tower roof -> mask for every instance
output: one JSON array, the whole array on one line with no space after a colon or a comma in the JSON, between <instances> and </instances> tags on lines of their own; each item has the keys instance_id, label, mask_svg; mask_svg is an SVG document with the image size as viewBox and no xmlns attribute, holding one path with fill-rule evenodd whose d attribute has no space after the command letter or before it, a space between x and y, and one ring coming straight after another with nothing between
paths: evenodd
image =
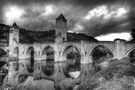
<instances>
[{"instance_id":1,"label":"tower roof","mask_svg":"<svg viewBox=\"0 0 135 90\"><path fill-rule=\"evenodd\" d=\"M63 20L65 23L67 20L62 13L55 19L58 20Z\"/></svg>"},{"instance_id":2,"label":"tower roof","mask_svg":"<svg viewBox=\"0 0 135 90\"><path fill-rule=\"evenodd\" d=\"M14 28L18 29L20 27L14 22L12 26Z\"/></svg>"}]
</instances>

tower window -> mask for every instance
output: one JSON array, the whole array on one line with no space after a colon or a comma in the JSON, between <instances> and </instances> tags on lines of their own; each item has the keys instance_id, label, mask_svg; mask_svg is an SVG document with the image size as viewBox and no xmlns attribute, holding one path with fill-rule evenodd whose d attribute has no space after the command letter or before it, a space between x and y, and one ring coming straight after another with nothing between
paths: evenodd
<instances>
[{"instance_id":1,"label":"tower window","mask_svg":"<svg viewBox=\"0 0 135 90\"><path fill-rule=\"evenodd\" d=\"M65 37L63 37L63 41L65 41Z\"/></svg>"}]
</instances>

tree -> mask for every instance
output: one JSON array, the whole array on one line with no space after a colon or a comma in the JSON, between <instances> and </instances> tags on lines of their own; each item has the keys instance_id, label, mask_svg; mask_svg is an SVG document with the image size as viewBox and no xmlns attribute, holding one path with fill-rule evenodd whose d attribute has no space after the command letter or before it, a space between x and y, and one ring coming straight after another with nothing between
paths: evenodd
<instances>
[{"instance_id":1,"label":"tree","mask_svg":"<svg viewBox=\"0 0 135 90\"><path fill-rule=\"evenodd\" d=\"M135 41L135 29L132 29L132 33L131 34L133 39L131 40L134 41Z\"/></svg>"},{"instance_id":2,"label":"tree","mask_svg":"<svg viewBox=\"0 0 135 90\"><path fill-rule=\"evenodd\" d=\"M120 59L122 60L113 59L108 62L108 66L103 68L102 69L91 76L89 75L85 77L87 78L83 81L82 81L77 90L135 90L134 82L135 74L135 67L130 61L130 59L125 57L126 58Z\"/></svg>"}]
</instances>

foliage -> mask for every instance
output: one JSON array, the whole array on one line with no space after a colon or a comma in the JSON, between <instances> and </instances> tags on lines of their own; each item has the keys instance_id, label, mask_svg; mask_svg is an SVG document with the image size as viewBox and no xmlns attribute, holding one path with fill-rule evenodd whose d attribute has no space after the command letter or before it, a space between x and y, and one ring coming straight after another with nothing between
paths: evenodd
<instances>
[{"instance_id":1,"label":"foliage","mask_svg":"<svg viewBox=\"0 0 135 90\"><path fill-rule=\"evenodd\" d=\"M82 40L87 41L98 41L96 39L91 36L85 35L87 34L79 33L80 34L72 33L67 33L67 41L76 41L77 42Z\"/></svg>"},{"instance_id":2,"label":"foliage","mask_svg":"<svg viewBox=\"0 0 135 90\"><path fill-rule=\"evenodd\" d=\"M132 33L131 34L134 40L135 40L135 29L132 29Z\"/></svg>"},{"instance_id":3,"label":"foliage","mask_svg":"<svg viewBox=\"0 0 135 90\"><path fill-rule=\"evenodd\" d=\"M132 34L131 32L132 38L131 42L135 42L135 29L132 29Z\"/></svg>"},{"instance_id":4,"label":"foliage","mask_svg":"<svg viewBox=\"0 0 135 90\"><path fill-rule=\"evenodd\" d=\"M18 32L20 33L19 36L20 38L19 39L20 43L28 43L41 42L53 42L55 37L55 31L54 30L46 31L33 31L22 29Z\"/></svg>"},{"instance_id":5,"label":"foliage","mask_svg":"<svg viewBox=\"0 0 135 90\"><path fill-rule=\"evenodd\" d=\"M18 80L19 85L20 84L24 82L28 77L27 75L19 75Z\"/></svg>"},{"instance_id":6,"label":"foliage","mask_svg":"<svg viewBox=\"0 0 135 90\"><path fill-rule=\"evenodd\" d=\"M92 76L87 76L86 81L85 79L79 87L78 90L133 90L135 89L134 85L134 81L133 83L135 76L135 66L131 63L129 59L125 58L121 60L114 59L116 60L112 60L108 62L108 66L103 68ZM130 82L131 81L133 82Z\"/></svg>"},{"instance_id":7,"label":"foliage","mask_svg":"<svg viewBox=\"0 0 135 90\"><path fill-rule=\"evenodd\" d=\"M7 43L9 39L9 30L0 30L0 41L5 40Z\"/></svg>"}]
</instances>

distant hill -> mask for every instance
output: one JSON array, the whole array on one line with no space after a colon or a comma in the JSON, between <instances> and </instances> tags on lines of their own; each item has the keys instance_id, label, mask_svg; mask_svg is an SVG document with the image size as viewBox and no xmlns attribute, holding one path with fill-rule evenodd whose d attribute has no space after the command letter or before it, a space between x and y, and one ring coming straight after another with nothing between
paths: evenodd
<instances>
[{"instance_id":1,"label":"distant hill","mask_svg":"<svg viewBox=\"0 0 135 90\"><path fill-rule=\"evenodd\" d=\"M27 43L42 42L54 42L55 40L55 30L45 31L33 31L21 29L20 32L20 37L19 35L20 39L20 43ZM84 34L78 33L80 34L72 33L67 33L67 41L71 41L72 42L73 41L78 42L82 40L87 41L98 41L96 39L90 36L88 36Z\"/></svg>"},{"instance_id":2,"label":"distant hill","mask_svg":"<svg viewBox=\"0 0 135 90\"><path fill-rule=\"evenodd\" d=\"M54 42L55 35L55 31L54 30L46 31L33 31L22 29L20 29L19 34L19 39L20 43L29 43L40 42L44 43L42 42Z\"/></svg>"},{"instance_id":3,"label":"distant hill","mask_svg":"<svg viewBox=\"0 0 135 90\"><path fill-rule=\"evenodd\" d=\"M0 24L0 42L3 42L8 43L9 36L9 32L10 26L4 24Z\"/></svg>"},{"instance_id":4,"label":"distant hill","mask_svg":"<svg viewBox=\"0 0 135 90\"><path fill-rule=\"evenodd\" d=\"M55 42L55 30L41 31L35 31L23 29L17 26L16 22L15 24L14 24L11 26L6 25L2 24L0 24L0 41L6 41L8 44L9 38L9 31L11 27L18 27L20 29L19 32L19 42L22 43L32 43L37 42L41 43L50 42ZM89 36L85 34L79 33L80 34L72 33L67 33L67 41L72 42L80 42L81 40L86 41L97 41L96 39L91 36Z\"/></svg>"},{"instance_id":5,"label":"distant hill","mask_svg":"<svg viewBox=\"0 0 135 90\"><path fill-rule=\"evenodd\" d=\"M109 61L106 62L107 66L103 68L99 71L92 75L87 75L85 80L83 81L82 82L79 86L77 90L135 90L134 84L135 84L134 80L135 76L135 68L134 64L130 62L132 60L128 58L124 58L120 60L114 59L113 59Z\"/></svg>"},{"instance_id":6,"label":"distant hill","mask_svg":"<svg viewBox=\"0 0 135 90\"><path fill-rule=\"evenodd\" d=\"M79 33L80 34L72 33L67 33L67 41L79 41L83 40L84 41L97 41L94 37L86 35L87 34Z\"/></svg>"}]
</instances>

